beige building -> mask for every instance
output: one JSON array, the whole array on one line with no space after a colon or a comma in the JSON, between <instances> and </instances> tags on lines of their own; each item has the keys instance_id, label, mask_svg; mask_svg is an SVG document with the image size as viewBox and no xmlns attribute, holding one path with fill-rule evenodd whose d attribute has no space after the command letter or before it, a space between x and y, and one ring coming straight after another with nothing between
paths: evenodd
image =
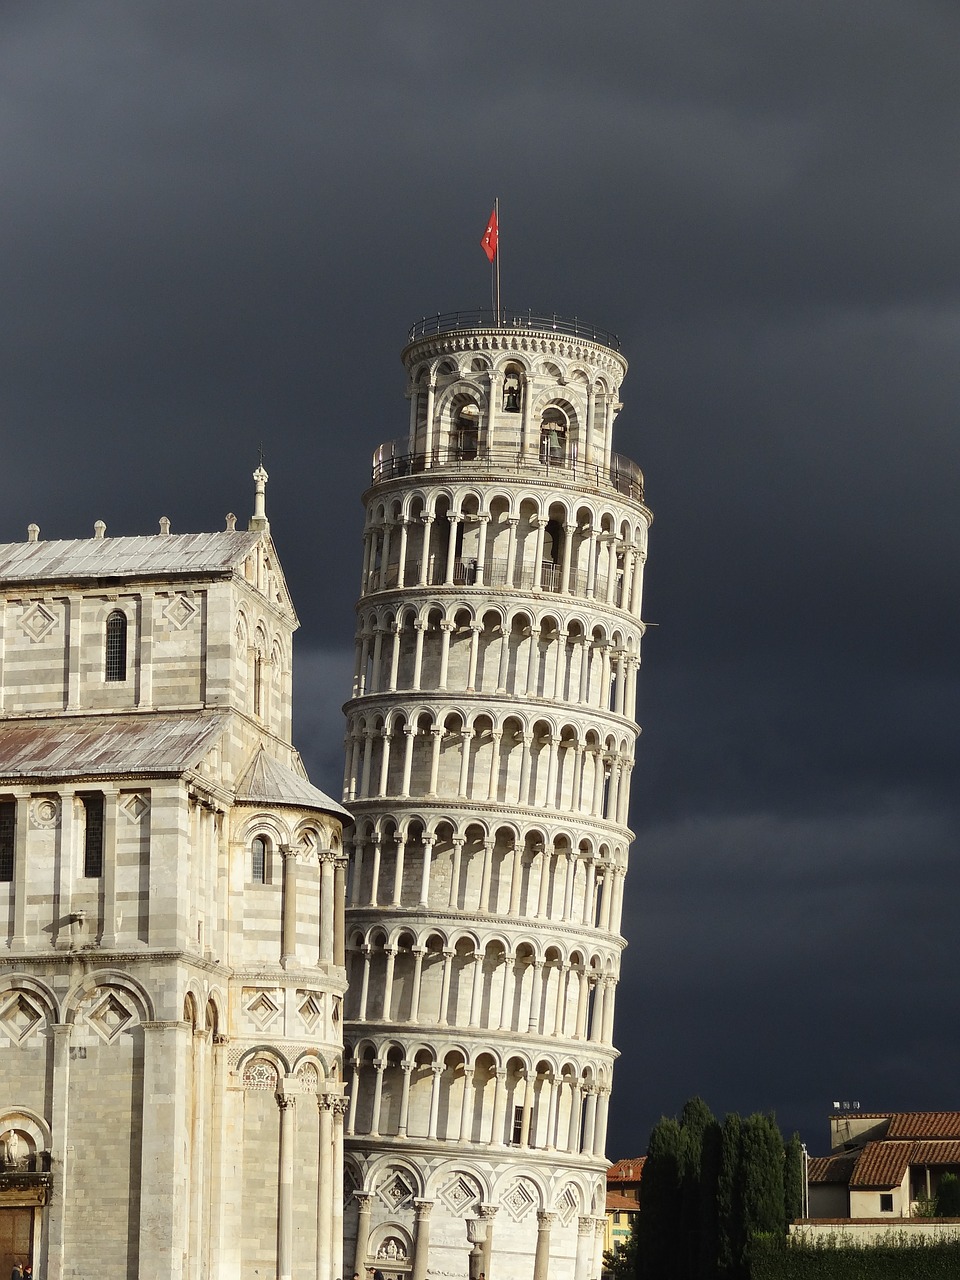
<instances>
[{"instance_id":1,"label":"beige building","mask_svg":"<svg viewBox=\"0 0 960 1280\"><path fill-rule=\"evenodd\" d=\"M866 1221L882 1224L911 1218L920 1201L935 1199L941 1176L947 1172L960 1175L960 1112L869 1113L857 1111L840 1113L831 1117L831 1156L813 1158L808 1162L810 1219Z\"/></svg>"},{"instance_id":2,"label":"beige building","mask_svg":"<svg viewBox=\"0 0 960 1280\"><path fill-rule=\"evenodd\" d=\"M268 530L262 467L256 474L256 506L248 529L176 536L164 520L155 536L108 538L100 522L92 539L44 543L33 525L26 542L0 546L0 1272L29 1259L42 1280L202 1280L333 1279L342 1276L342 1002L344 990L342 807L309 784L291 740L291 643L297 620Z\"/></svg>"},{"instance_id":3,"label":"beige building","mask_svg":"<svg viewBox=\"0 0 960 1280\"><path fill-rule=\"evenodd\" d=\"M606 1124L614 1061L613 1014L623 941L620 922L630 840L627 812L636 733L634 709L641 640L642 580L650 521L639 467L612 451L613 431L626 364L614 336L554 317L527 316L498 323L489 314L459 313L415 324L403 353L410 411L405 435L377 449L368 490L353 696L348 703L344 801L355 815L346 931L350 986L345 1043L350 1100L347 1122L345 1253L357 1272L377 1265L389 1279L478 1276L509 1280L594 1280L600 1273L606 1218Z\"/></svg>"},{"instance_id":4,"label":"beige building","mask_svg":"<svg viewBox=\"0 0 960 1280\"><path fill-rule=\"evenodd\" d=\"M619 1159L607 1171L606 1222L604 1251L611 1254L627 1245L640 1212L642 1171L647 1156Z\"/></svg>"}]
</instances>

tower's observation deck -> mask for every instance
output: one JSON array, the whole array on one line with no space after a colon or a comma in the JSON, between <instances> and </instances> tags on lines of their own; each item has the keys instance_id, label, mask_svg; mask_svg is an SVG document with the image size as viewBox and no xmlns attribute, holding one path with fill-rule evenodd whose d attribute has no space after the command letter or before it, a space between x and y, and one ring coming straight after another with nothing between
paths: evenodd
<instances>
[{"instance_id":1,"label":"tower's observation deck","mask_svg":"<svg viewBox=\"0 0 960 1280\"><path fill-rule=\"evenodd\" d=\"M347 935L352 967L347 1032L351 1094L347 1131L358 1206L356 1270L379 1257L422 1280L429 1268L459 1275L474 1236L473 1266L490 1277L527 1276L582 1280L598 1275L606 1119L613 1063L613 1008L621 948L620 916L629 842L627 812L636 728L633 709L640 652L642 577L650 521L639 467L611 451L625 362L613 335L554 317L508 314L502 323L475 312L431 317L412 327L404 353L410 408L407 434L377 450L368 492L353 697L346 707L348 725L344 797L356 817Z\"/></svg>"}]
</instances>

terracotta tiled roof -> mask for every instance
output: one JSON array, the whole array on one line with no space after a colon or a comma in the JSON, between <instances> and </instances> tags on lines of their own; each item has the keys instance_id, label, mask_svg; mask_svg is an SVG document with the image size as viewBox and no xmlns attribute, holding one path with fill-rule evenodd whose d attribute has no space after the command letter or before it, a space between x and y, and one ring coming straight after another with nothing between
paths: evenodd
<instances>
[{"instance_id":1,"label":"terracotta tiled roof","mask_svg":"<svg viewBox=\"0 0 960 1280\"><path fill-rule=\"evenodd\" d=\"M645 1155L632 1158L624 1158L614 1163L607 1171L607 1178L608 1184L612 1182L632 1181L639 1180L642 1174L642 1169L646 1159Z\"/></svg>"},{"instance_id":2,"label":"terracotta tiled roof","mask_svg":"<svg viewBox=\"0 0 960 1280\"><path fill-rule=\"evenodd\" d=\"M813 1157L808 1161L809 1183L814 1184L836 1184L847 1185L857 1160L857 1155L839 1155L841 1156Z\"/></svg>"},{"instance_id":3,"label":"terracotta tiled roof","mask_svg":"<svg viewBox=\"0 0 960 1280\"><path fill-rule=\"evenodd\" d=\"M915 1143L908 1141L898 1141L883 1140L868 1143L858 1158L850 1182L851 1188L892 1188L900 1185L906 1172Z\"/></svg>"},{"instance_id":4,"label":"terracotta tiled roof","mask_svg":"<svg viewBox=\"0 0 960 1280\"><path fill-rule=\"evenodd\" d=\"M638 1198L634 1195L627 1194L616 1190L608 1190L606 1197L606 1208L607 1212L618 1211L627 1211L638 1212L640 1207Z\"/></svg>"},{"instance_id":5,"label":"terracotta tiled roof","mask_svg":"<svg viewBox=\"0 0 960 1280\"><path fill-rule=\"evenodd\" d=\"M911 1165L960 1165L960 1140L938 1140L917 1142L910 1158Z\"/></svg>"},{"instance_id":6,"label":"terracotta tiled roof","mask_svg":"<svg viewBox=\"0 0 960 1280\"><path fill-rule=\"evenodd\" d=\"M960 1111L893 1113L887 1135L891 1139L945 1139L960 1138Z\"/></svg>"}]
</instances>

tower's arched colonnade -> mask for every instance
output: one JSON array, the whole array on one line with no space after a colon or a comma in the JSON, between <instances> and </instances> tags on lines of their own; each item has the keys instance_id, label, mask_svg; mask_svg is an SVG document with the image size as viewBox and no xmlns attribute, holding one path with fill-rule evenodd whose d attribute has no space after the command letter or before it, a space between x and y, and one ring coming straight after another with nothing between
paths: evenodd
<instances>
[{"instance_id":1,"label":"tower's arched colonnade","mask_svg":"<svg viewBox=\"0 0 960 1280\"><path fill-rule=\"evenodd\" d=\"M356 819L351 835L346 937L349 992L346 1008L345 1255L394 1277L483 1273L497 1280L594 1280L599 1276L605 1184L605 1137L614 1058L613 1014L622 945L620 926L629 843L628 802L636 733L634 710L642 634L641 603L649 524L640 470L610 447L625 362L608 338L565 337L534 322L464 329L442 317L415 328L404 354L410 410L407 434L377 451L366 507L353 695L347 707L344 795Z\"/></svg>"}]
</instances>

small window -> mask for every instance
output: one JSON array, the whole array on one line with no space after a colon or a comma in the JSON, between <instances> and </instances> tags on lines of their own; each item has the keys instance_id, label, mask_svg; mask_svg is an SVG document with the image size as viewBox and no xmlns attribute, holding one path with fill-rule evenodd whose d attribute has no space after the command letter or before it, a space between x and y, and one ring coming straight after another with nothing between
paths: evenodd
<instances>
[{"instance_id":1,"label":"small window","mask_svg":"<svg viewBox=\"0 0 960 1280\"><path fill-rule=\"evenodd\" d=\"M893 1193L881 1193L879 1197L880 1203L880 1212L893 1213Z\"/></svg>"},{"instance_id":2,"label":"small window","mask_svg":"<svg viewBox=\"0 0 960 1280\"><path fill-rule=\"evenodd\" d=\"M127 654L127 620L124 613L118 610L109 615L106 625L105 650L105 680L110 682L126 680Z\"/></svg>"},{"instance_id":3,"label":"small window","mask_svg":"<svg viewBox=\"0 0 960 1280\"><path fill-rule=\"evenodd\" d=\"M0 882L12 882L14 877L15 839L16 821L16 801L0 801Z\"/></svg>"},{"instance_id":4,"label":"small window","mask_svg":"<svg viewBox=\"0 0 960 1280\"><path fill-rule=\"evenodd\" d=\"M104 797L100 792L81 797L85 813L84 846L84 878L99 878L103 873L104 833Z\"/></svg>"},{"instance_id":5,"label":"small window","mask_svg":"<svg viewBox=\"0 0 960 1280\"><path fill-rule=\"evenodd\" d=\"M514 1144L519 1145L522 1138L523 1116L523 1106L515 1106L514 1110L512 1140Z\"/></svg>"},{"instance_id":6,"label":"small window","mask_svg":"<svg viewBox=\"0 0 960 1280\"><path fill-rule=\"evenodd\" d=\"M269 844L266 838L257 835L252 842L252 881L256 884L266 884L270 883L269 874Z\"/></svg>"}]
</instances>

